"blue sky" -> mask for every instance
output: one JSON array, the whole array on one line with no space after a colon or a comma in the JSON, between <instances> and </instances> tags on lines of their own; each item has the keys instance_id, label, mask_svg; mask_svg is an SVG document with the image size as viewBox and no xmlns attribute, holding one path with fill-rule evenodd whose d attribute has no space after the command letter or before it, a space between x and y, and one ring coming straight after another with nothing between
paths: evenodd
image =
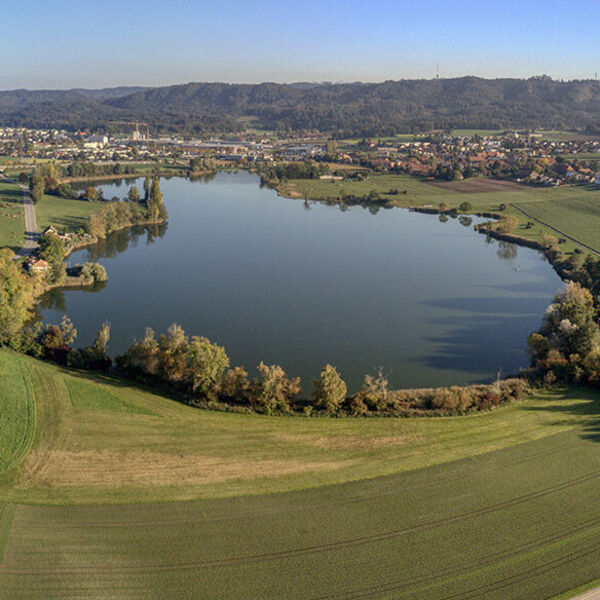
<instances>
[{"instance_id":1,"label":"blue sky","mask_svg":"<svg viewBox=\"0 0 600 600\"><path fill-rule=\"evenodd\" d=\"M441 76L525 77L541 74L563 79L592 78L600 68L600 0L541 1L401 0L342 1L200 0L55 0L0 0L0 89L33 88L100 87L122 85L164 85L193 81L262 82L383 80L434 76L438 60Z\"/></svg>"}]
</instances>

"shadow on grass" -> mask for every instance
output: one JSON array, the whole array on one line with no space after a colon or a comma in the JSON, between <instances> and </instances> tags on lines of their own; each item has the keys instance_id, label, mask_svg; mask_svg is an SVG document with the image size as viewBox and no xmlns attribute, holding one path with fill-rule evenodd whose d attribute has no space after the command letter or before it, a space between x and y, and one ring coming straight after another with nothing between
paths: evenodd
<instances>
[{"instance_id":1,"label":"shadow on grass","mask_svg":"<svg viewBox=\"0 0 600 600\"><path fill-rule=\"evenodd\" d=\"M80 228L84 228L86 224L87 217L52 217L51 222L59 229L63 229L66 231L74 231Z\"/></svg>"},{"instance_id":2,"label":"shadow on grass","mask_svg":"<svg viewBox=\"0 0 600 600\"><path fill-rule=\"evenodd\" d=\"M23 194L19 191L0 189L0 201L8 202L16 204L23 205Z\"/></svg>"},{"instance_id":3,"label":"shadow on grass","mask_svg":"<svg viewBox=\"0 0 600 600\"><path fill-rule=\"evenodd\" d=\"M172 390L161 386L138 380L128 379L111 372L107 373L88 371L59 366L61 373L87 382L111 386L117 388L132 388L161 397L165 399L177 402L181 404L186 404L180 396Z\"/></svg>"},{"instance_id":4,"label":"shadow on grass","mask_svg":"<svg viewBox=\"0 0 600 600\"><path fill-rule=\"evenodd\" d=\"M580 423L582 432L581 438L595 442L600 442L600 390L581 385L559 388L556 393L543 406L525 406L522 410L552 413L558 417L562 415L580 418L575 421ZM558 418L555 424L560 425L564 423L563 419Z\"/></svg>"}]
</instances>

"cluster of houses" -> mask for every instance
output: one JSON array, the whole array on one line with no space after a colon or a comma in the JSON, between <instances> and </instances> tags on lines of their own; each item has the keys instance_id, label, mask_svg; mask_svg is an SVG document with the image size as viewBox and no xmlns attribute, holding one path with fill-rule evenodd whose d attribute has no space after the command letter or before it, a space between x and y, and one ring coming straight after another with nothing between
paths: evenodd
<instances>
[{"instance_id":1,"label":"cluster of houses","mask_svg":"<svg viewBox=\"0 0 600 600\"><path fill-rule=\"evenodd\" d=\"M20 128L0 128L0 154L15 157L16 162L29 158L48 158L62 161L85 160L97 163L162 162L185 166L192 157L207 157L234 164L257 162L324 160L370 168L382 172L404 172L433 178L459 178L485 174L510 178L538 185L555 186L564 183L594 183L600 185L600 138L594 137L561 141L546 139L540 134L510 132L505 134L484 136L452 135L441 132L433 132L413 137L405 136L383 140L364 140L360 143L338 142L333 155L326 136L315 132L292 138L260 137L253 133L203 140L173 136L151 138L147 135L116 138L84 132L71 133L61 130L32 130Z\"/></svg>"},{"instance_id":2,"label":"cluster of houses","mask_svg":"<svg viewBox=\"0 0 600 600\"><path fill-rule=\"evenodd\" d=\"M420 139L403 143L364 141L353 149L346 149L336 157L343 162L359 164L380 171L401 171L420 176L444 178L448 175L452 178L486 174L510 178L529 183L550 186L555 186L565 183L600 184L600 138L566 142L545 140L535 135L510 134L498 137L456 136L433 134Z\"/></svg>"},{"instance_id":3,"label":"cluster of houses","mask_svg":"<svg viewBox=\"0 0 600 600\"><path fill-rule=\"evenodd\" d=\"M52 266L46 261L36 256L29 256L24 262L24 267L27 271L36 273L48 271ZM69 233L59 232L54 226L50 225L41 232L40 237L48 234L55 235L66 245L70 245L76 237L74 233Z\"/></svg>"},{"instance_id":4,"label":"cluster of houses","mask_svg":"<svg viewBox=\"0 0 600 600\"><path fill-rule=\"evenodd\" d=\"M83 132L70 133L63 130L35 130L20 128L2 128L0 132L0 155L14 157L16 163L23 158L36 159L49 159L61 161L85 160L98 163L151 161L170 162L183 164L191 158L205 156L228 162L262 162L304 160L311 158L318 158L324 154L325 140L303 139L278 140L250 135L247 139L242 136L231 136L206 140L183 138L175 136L153 137L134 135L128 137L114 138L106 135Z\"/></svg>"}]
</instances>

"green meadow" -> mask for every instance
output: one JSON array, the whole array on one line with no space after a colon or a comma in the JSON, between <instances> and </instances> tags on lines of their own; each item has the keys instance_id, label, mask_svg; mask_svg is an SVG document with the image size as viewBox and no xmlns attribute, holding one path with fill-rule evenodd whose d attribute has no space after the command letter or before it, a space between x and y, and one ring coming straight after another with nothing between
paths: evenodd
<instances>
[{"instance_id":1,"label":"green meadow","mask_svg":"<svg viewBox=\"0 0 600 600\"><path fill-rule=\"evenodd\" d=\"M15 251L23 245L25 229L25 221L21 190L15 185L6 181L0 181L0 247L8 247Z\"/></svg>"},{"instance_id":2,"label":"green meadow","mask_svg":"<svg viewBox=\"0 0 600 600\"><path fill-rule=\"evenodd\" d=\"M45 194L39 203L35 206L39 230L43 231L47 226L52 225L61 231L75 231L80 228L84 228L88 217L95 212L102 206L101 202L92 201L87 201L76 199L69 199L57 196Z\"/></svg>"}]
</instances>

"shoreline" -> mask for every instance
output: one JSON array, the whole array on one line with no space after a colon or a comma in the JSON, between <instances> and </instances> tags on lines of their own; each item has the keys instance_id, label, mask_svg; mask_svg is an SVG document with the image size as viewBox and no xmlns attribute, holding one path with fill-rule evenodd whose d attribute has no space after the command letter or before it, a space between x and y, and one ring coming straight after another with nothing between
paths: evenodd
<instances>
[{"instance_id":1,"label":"shoreline","mask_svg":"<svg viewBox=\"0 0 600 600\"><path fill-rule=\"evenodd\" d=\"M517 235L509 233L505 234L492 230L488 230L485 224L474 225L474 230L497 240L512 243L518 246L536 250L542 253L562 282L569 279L570 272L562 267L558 259L557 252L544 246L539 242ZM451 209L442 211L435 207L413 206L401 204L391 201L380 202L382 201L371 202L365 199L360 202L353 203L351 205L395 208L399 208L430 215L451 214ZM322 198L304 198L286 193L281 188L281 184L273 187L279 196L290 199L333 204L339 204ZM460 213L461 216L474 216L496 220L500 220L503 216L497 213L484 211L480 212ZM599 253L569 236L565 236L591 254L599 255ZM557 233L557 230L541 222L541 224ZM524 215L523 211L515 207Z\"/></svg>"},{"instance_id":2,"label":"shoreline","mask_svg":"<svg viewBox=\"0 0 600 600\"><path fill-rule=\"evenodd\" d=\"M156 225L165 223L169 217L157 220L150 220L132 224L125 225L112 229L103 237L98 237L91 234L84 234L90 238L74 244L70 244L68 248L65 249L64 257L66 258L76 251L80 250L98 243L113 233L119 231L140 226L142 227L150 225Z\"/></svg>"},{"instance_id":3,"label":"shoreline","mask_svg":"<svg viewBox=\"0 0 600 600\"><path fill-rule=\"evenodd\" d=\"M175 177L201 177L218 172L208 170L194 171L192 172L182 166L180 169L166 170L160 170L156 172L150 171L145 171L137 173L130 173L103 175L75 177L66 177L58 180L59 184L83 183L87 181L95 181L99 182L108 181L113 181L121 179L132 179L143 178L156 174L160 177L168 178Z\"/></svg>"}]
</instances>

